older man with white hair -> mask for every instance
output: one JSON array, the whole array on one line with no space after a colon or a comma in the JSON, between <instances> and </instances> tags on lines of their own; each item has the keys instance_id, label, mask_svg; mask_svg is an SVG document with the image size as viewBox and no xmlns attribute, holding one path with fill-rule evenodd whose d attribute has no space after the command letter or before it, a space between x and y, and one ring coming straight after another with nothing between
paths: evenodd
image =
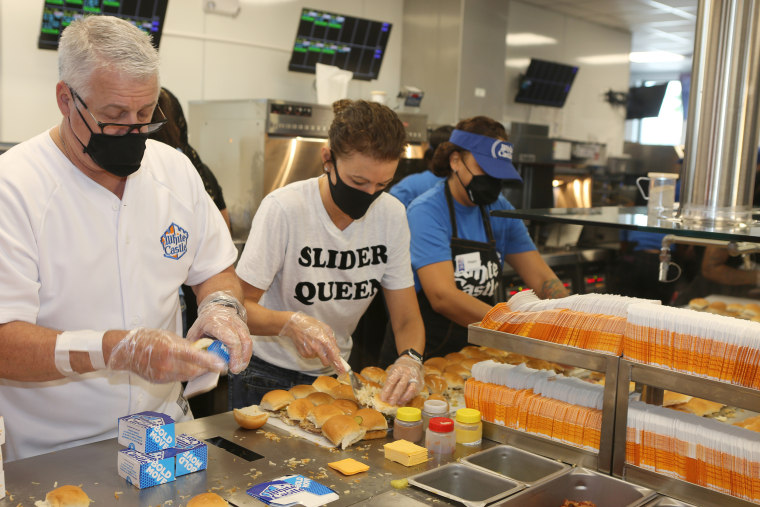
<instances>
[{"instance_id":1,"label":"older man with white hair","mask_svg":"<svg viewBox=\"0 0 760 507\"><path fill-rule=\"evenodd\" d=\"M163 412L180 421L191 417L179 382L227 367L219 357L192 347L189 343L203 336L219 339L230 349L229 370L239 373L248 365L252 347L247 327L241 288L232 266L237 254L227 228L190 161L175 149L146 138L166 121L151 122L160 89L158 55L148 35L127 22L110 16L92 16L73 22L62 34L59 49L59 81L56 86L57 103L63 117L60 124L0 155L0 322L0 409L7 426L6 460L13 460L115 436L117 417L146 410ZM192 286L200 302L197 322L182 339L178 289L183 282Z\"/></svg>"}]
</instances>

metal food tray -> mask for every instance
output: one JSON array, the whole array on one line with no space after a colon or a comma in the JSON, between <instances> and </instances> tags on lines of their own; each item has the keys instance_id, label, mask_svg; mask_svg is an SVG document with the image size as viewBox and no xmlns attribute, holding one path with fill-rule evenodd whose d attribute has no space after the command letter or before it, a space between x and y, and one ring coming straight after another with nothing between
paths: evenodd
<instances>
[{"instance_id":1,"label":"metal food tray","mask_svg":"<svg viewBox=\"0 0 760 507\"><path fill-rule=\"evenodd\" d=\"M507 445L500 445L471 455L460 460L465 464L496 473L530 486L548 480L564 473L569 469L568 465Z\"/></svg>"},{"instance_id":2,"label":"metal food tray","mask_svg":"<svg viewBox=\"0 0 760 507\"><path fill-rule=\"evenodd\" d=\"M639 486L605 475L581 468L575 468L569 472L527 489L496 505L503 506L509 506L556 507L562 505L566 499L576 501L591 501L598 507L631 507L644 505L656 494L653 490Z\"/></svg>"},{"instance_id":3,"label":"metal food tray","mask_svg":"<svg viewBox=\"0 0 760 507\"><path fill-rule=\"evenodd\" d=\"M490 503L522 490L525 486L518 482L478 468L459 463L452 463L412 476L408 478L408 482L413 485L444 497L460 502L469 507L482 507Z\"/></svg>"},{"instance_id":4,"label":"metal food tray","mask_svg":"<svg viewBox=\"0 0 760 507\"><path fill-rule=\"evenodd\" d=\"M692 504L686 503L676 499L665 496L659 496L659 497L650 502L646 504L646 507L697 507Z\"/></svg>"}]
</instances>

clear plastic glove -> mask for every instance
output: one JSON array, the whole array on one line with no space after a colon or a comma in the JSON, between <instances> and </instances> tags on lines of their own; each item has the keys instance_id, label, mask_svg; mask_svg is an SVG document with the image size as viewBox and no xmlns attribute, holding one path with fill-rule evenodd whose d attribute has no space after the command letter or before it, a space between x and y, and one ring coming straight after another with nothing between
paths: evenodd
<instances>
[{"instance_id":1,"label":"clear plastic glove","mask_svg":"<svg viewBox=\"0 0 760 507\"><path fill-rule=\"evenodd\" d=\"M381 400L391 405L401 405L411 400L420 393L423 385L423 366L411 357L407 355L401 355L388 370L387 377L380 395Z\"/></svg>"},{"instance_id":2,"label":"clear plastic glove","mask_svg":"<svg viewBox=\"0 0 760 507\"><path fill-rule=\"evenodd\" d=\"M108 370L123 370L132 372L151 382L160 383L188 380L210 371L223 372L226 367L224 361L216 355L191 347L190 342L169 331L157 329L137 328L128 332L126 336L113 347L107 365Z\"/></svg>"},{"instance_id":3,"label":"clear plastic glove","mask_svg":"<svg viewBox=\"0 0 760 507\"><path fill-rule=\"evenodd\" d=\"M201 338L206 337L217 339L225 344L230 354L229 369L232 373L239 373L247 367L252 354L252 342L247 324L247 315L244 307L237 299L227 292L219 291L210 294L203 299L198 308L198 317L186 335L189 342L193 342Z\"/></svg>"},{"instance_id":4,"label":"clear plastic glove","mask_svg":"<svg viewBox=\"0 0 760 507\"><path fill-rule=\"evenodd\" d=\"M332 329L324 323L301 312L295 312L281 330L279 335L290 338L295 345L299 354L305 358L311 358L318 357L324 366L332 365L339 374L345 373L345 369L340 359L340 351L337 345Z\"/></svg>"}]
</instances>

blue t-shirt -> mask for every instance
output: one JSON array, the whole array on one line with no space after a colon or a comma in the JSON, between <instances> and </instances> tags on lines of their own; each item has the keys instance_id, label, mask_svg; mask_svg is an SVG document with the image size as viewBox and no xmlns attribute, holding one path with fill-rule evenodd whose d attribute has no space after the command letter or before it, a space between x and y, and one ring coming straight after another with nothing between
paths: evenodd
<instances>
[{"instance_id":1,"label":"blue t-shirt","mask_svg":"<svg viewBox=\"0 0 760 507\"><path fill-rule=\"evenodd\" d=\"M445 179L414 200L407 210L407 214L411 236L411 259L415 282L415 288L418 292L421 288L417 273L418 269L427 265L439 262L453 260L450 245L453 232L444 189ZM518 219L489 217L497 249L503 262L504 255L536 250L523 222ZM453 199L457 229L457 236L461 239L488 242L479 206L465 206ZM497 201L485 207L487 212L502 209L515 209L501 194Z\"/></svg>"},{"instance_id":2,"label":"blue t-shirt","mask_svg":"<svg viewBox=\"0 0 760 507\"><path fill-rule=\"evenodd\" d=\"M428 170L422 172L409 175L402 179L389 190L390 194L397 198L407 207L417 197L431 188L438 182L445 179L444 177L439 177Z\"/></svg>"}]
</instances>

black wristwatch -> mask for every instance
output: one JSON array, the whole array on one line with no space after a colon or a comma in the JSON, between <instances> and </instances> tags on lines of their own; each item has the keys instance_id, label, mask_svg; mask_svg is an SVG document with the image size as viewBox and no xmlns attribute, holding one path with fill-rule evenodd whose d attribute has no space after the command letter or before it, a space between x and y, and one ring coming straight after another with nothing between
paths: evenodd
<instances>
[{"instance_id":1,"label":"black wristwatch","mask_svg":"<svg viewBox=\"0 0 760 507\"><path fill-rule=\"evenodd\" d=\"M420 365L423 364L423 357L420 353L415 350L411 348L410 348L403 351L399 354L399 357L404 356L408 356L417 361Z\"/></svg>"}]
</instances>

